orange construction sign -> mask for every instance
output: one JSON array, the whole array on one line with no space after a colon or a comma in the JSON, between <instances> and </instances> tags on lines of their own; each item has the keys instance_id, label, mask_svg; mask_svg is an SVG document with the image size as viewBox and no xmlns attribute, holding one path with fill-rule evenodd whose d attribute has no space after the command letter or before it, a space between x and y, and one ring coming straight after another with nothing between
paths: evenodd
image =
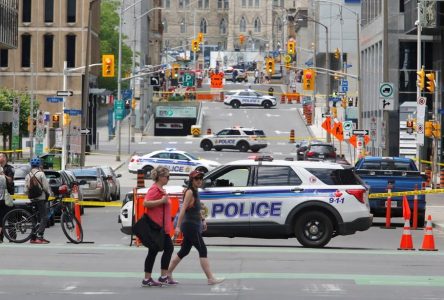
<instances>
[{"instance_id":1,"label":"orange construction sign","mask_svg":"<svg viewBox=\"0 0 444 300\"><path fill-rule=\"evenodd\" d=\"M352 135L349 140L349 142L355 149L357 146L357 137L356 135ZM364 137L364 145L367 145L370 141L370 136L366 135Z\"/></svg>"},{"instance_id":2,"label":"orange construction sign","mask_svg":"<svg viewBox=\"0 0 444 300\"><path fill-rule=\"evenodd\" d=\"M211 88L223 88L223 74L221 73L213 73L211 76Z\"/></svg>"},{"instance_id":3,"label":"orange construction sign","mask_svg":"<svg viewBox=\"0 0 444 300\"><path fill-rule=\"evenodd\" d=\"M327 131L329 133L331 133L332 128L331 125L331 117L326 117L325 121L322 123L321 127Z\"/></svg>"},{"instance_id":4,"label":"orange construction sign","mask_svg":"<svg viewBox=\"0 0 444 300\"><path fill-rule=\"evenodd\" d=\"M336 122L333 127L331 134L335 136L338 140L342 142L344 140L343 129L342 122Z\"/></svg>"}]
</instances>

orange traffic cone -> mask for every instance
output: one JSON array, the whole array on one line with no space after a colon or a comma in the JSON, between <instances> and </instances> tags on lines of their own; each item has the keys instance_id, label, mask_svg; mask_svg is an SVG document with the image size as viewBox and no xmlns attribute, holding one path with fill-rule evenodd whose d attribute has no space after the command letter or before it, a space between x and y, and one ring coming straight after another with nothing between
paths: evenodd
<instances>
[{"instance_id":1,"label":"orange traffic cone","mask_svg":"<svg viewBox=\"0 0 444 300\"><path fill-rule=\"evenodd\" d=\"M425 230L425 232L421 248L418 250L423 251L436 251L439 250L435 248L435 245L433 233L432 220L431 215L428 215L428 218Z\"/></svg>"},{"instance_id":2,"label":"orange traffic cone","mask_svg":"<svg viewBox=\"0 0 444 300\"><path fill-rule=\"evenodd\" d=\"M413 247L413 242L411 234L410 226L410 222L408 218L407 220L406 218L403 230L403 234L401 239L400 246L398 249L399 250L415 250Z\"/></svg>"}]
</instances>

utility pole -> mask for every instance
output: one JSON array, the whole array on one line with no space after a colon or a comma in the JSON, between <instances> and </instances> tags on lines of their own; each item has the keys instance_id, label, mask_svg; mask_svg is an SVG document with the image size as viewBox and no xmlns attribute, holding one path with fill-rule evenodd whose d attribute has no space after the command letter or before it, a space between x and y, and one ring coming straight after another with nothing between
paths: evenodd
<instances>
[{"instance_id":1,"label":"utility pole","mask_svg":"<svg viewBox=\"0 0 444 300\"><path fill-rule=\"evenodd\" d=\"M422 54L421 53L422 47L421 43L422 43L421 31L422 31L421 21L420 6L420 1L418 0L417 3L417 22L416 20L417 28L417 71L419 71L420 70L422 66L421 61ZM417 133L416 138L416 160L418 167L419 170L422 171L422 166L420 162L421 158L421 147L424 143L424 135L421 135L423 139L419 140ZM418 98L421 97L421 92L420 88L417 83L416 99L420 99ZM417 121L419 121L418 116L417 117ZM422 120L423 122L424 124L424 120Z\"/></svg>"},{"instance_id":2,"label":"utility pole","mask_svg":"<svg viewBox=\"0 0 444 300\"><path fill-rule=\"evenodd\" d=\"M61 120L59 120L59 124L61 121L62 135L62 150L61 165L61 169L64 171L67 163L67 129L65 128L64 119L64 113L66 106L66 97L63 97ZM62 90L65 91L67 90L67 61L64 61L63 68L63 86Z\"/></svg>"},{"instance_id":3,"label":"utility pole","mask_svg":"<svg viewBox=\"0 0 444 300\"><path fill-rule=\"evenodd\" d=\"M30 140L30 158L32 159L34 155L34 132L33 134L34 129L35 129L33 124L34 118L34 65L32 62L30 65L31 69L30 84L30 123L31 121L30 128L29 138Z\"/></svg>"}]
</instances>

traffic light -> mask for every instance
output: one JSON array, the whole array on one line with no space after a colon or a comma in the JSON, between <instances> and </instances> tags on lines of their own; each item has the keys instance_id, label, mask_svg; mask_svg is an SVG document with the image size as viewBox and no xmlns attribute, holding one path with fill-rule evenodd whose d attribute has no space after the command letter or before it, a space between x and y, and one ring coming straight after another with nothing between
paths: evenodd
<instances>
[{"instance_id":1,"label":"traffic light","mask_svg":"<svg viewBox=\"0 0 444 300\"><path fill-rule=\"evenodd\" d=\"M172 72L172 79L178 79L179 75L180 72L178 67L173 67Z\"/></svg>"},{"instance_id":2,"label":"traffic light","mask_svg":"<svg viewBox=\"0 0 444 300\"><path fill-rule=\"evenodd\" d=\"M114 74L115 65L114 67L114 55L110 54L105 54L107 55L102 55L102 77L112 77L116 76Z\"/></svg>"},{"instance_id":3,"label":"traffic light","mask_svg":"<svg viewBox=\"0 0 444 300\"><path fill-rule=\"evenodd\" d=\"M424 88L425 84L425 73L424 68L421 68L421 70L417 71L417 85L421 92Z\"/></svg>"},{"instance_id":4,"label":"traffic light","mask_svg":"<svg viewBox=\"0 0 444 300\"><path fill-rule=\"evenodd\" d=\"M239 39L240 45L244 45L243 44L245 41L245 36L241 34L240 36L239 34Z\"/></svg>"},{"instance_id":5,"label":"traffic light","mask_svg":"<svg viewBox=\"0 0 444 300\"><path fill-rule=\"evenodd\" d=\"M340 50L337 48L336 47L335 54L334 55L335 59L339 60L340 56Z\"/></svg>"},{"instance_id":6,"label":"traffic light","mask_svg":"<svg viewBox=\"0 0 444 300\"><path fill-rule=\"evenodd\" d=\"M435 76L434 72L430 72L425 75L427 79L427 86L426 88L429 92L434 93L435 91Z\"/></svg>"},{"instance_id":7,"label":"traffic light","mask_svg":"<svg viewBox=\"0 0 444 300\"><path fill-rule=\"evenodd\" d=\"M345 97L344 96L341 100L341 106L345 109L347 106L347 98Z\"/></svg>"},{"instance_id":8,"label":"traffic light","mask_svg":"<svg viewBox=\"0 0 444 300\"><path fill-rule=\"evenodd\" d=\"M440 138L441 136L441 127L439 122L438 121L434 121L433 123L432 121L432 134L434 138Z\"/></svg>"},{"instance_id":9,"label":"traffic light","mask_svg":"<svg viewBox=\"0 0 444 300\"><path fill-rule=\"evenodd\" d=\"M303 74L303 90L314 90L315 74L315 72L311 69L304 69Z\"/></svg>"},{"instance_id":10,"label":"traffic light","mask_svg":"<svg viewBox=\"0 0 444 300\"><path fill-rule=\"evenodd\" d=\"M69 125L71 121L70 115L66 113L64 113L63 116L63 126L69 126Z\"/></svg>"},{"instance_id":11,"label":"traffic light","mask_svg":"<svg viewBox=\"0 0 444 300\"><path fill-rule=\"evenodd\" d=\"M291 55L295 54L295 41L288 41L287 46L287 53Z\"/></svg>"},{"instance_id":12,"label":"traffic light","mask_svg":"<svg viewBox=\"0 0 444 300\"><path fill-rule=\"evenodd\" d=\"M199 32L197 38L198 43L202 43L203 41L204 36L202 32Z\"/></svg>"},{"instance_id":13,"label":"traffic light","mask_svg":"<svg viewBox=\"0 0 444 300\"><path fill-rule=\"evenodd\" d=\"M290 62L286 62L285 65L285 67L288 71L291 67L291 63Z\"/></svg>"},{"instance_id":14,"label":"traffic light","mask_svg":"<svg viewBox=\"0 0 444 300\"><path fill-rule=\"evenodd\" d=\"M36 128L36 119L33 118L32 120L32 124L31 121L31 117L28 116L28 132L30 133L32 132L30 131L35 132Z\"/></svg>"},{"instance_id":15,"label":"traffic light","mask_svg":"<svg viewBox=\"0 0 444 300\"><path fill-rule=\"evenodd\" d=\"M52 120L53 128L59 128L60 126L60 116L59 114L56 114L52 115Z\"/></svg>"},{"instance_id":16,"label":"traffic light","mask_svg":"<svg viewBox=\"0 0 444 300\"><path fill-rule=\"evenodd\" d=\"M329 108L331 109L331 114L333 118L337 118L337 109L338 108L334 107Z\"/></svg>"},{"instance_id":17,"label":"traffic light","mask_svg":"<svg viewBox=\"0 0 444 300\"><path fill-rule=\"evenodd\" d=\"M266 70L269 75L275 74L274 73L274 59L272 58L268 58L266 64Z\"/></svg>"},{"instance_id":18,"label":"traffic light","mask_svg":"<svg viewBox=\"0 0 444 300\"><path fill-rule=\"evenodd\" d=\"M424 134L427 137L432 137L433 135L433 127L432 123L434 122L431 121L426 121L425 124L424 129L425 127Z\"/></svg>"},{"instance_id":19,"label":"traffic light","mask_svg":"<svg viewBox=\"0 0 444 300\"><path fill-rule=\"evenodd\" d=\"M195 39L193 39L192 42L192 51L195 52L199 51L199 41Z\"/></svg>"}]
</instances>

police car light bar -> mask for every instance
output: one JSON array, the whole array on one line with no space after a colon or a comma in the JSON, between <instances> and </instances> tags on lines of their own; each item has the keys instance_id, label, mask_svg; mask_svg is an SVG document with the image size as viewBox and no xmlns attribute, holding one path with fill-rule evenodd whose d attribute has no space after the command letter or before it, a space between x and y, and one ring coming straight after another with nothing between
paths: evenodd
<instances>
[{"instance_id":1,"label":"police car light bar","mask_svg":"<svg viewBox=\"0 0 444 300\"><path fill-rule=\"evenodd\" d=\"M169 151L176 151L176 148L167 148L164 150Z\"/></svg>"},{"instance_id":2,"label":"police car light bar","mask_svg":"<svg viewBox=\"0 0 444 300\"><path fill-rule=\"evenodd\" d=\"M269 155L252 155L254 156L249 156L248 159L254 159L256 161L273 161L273 157Z\"/></svg>"}]
</instances>

